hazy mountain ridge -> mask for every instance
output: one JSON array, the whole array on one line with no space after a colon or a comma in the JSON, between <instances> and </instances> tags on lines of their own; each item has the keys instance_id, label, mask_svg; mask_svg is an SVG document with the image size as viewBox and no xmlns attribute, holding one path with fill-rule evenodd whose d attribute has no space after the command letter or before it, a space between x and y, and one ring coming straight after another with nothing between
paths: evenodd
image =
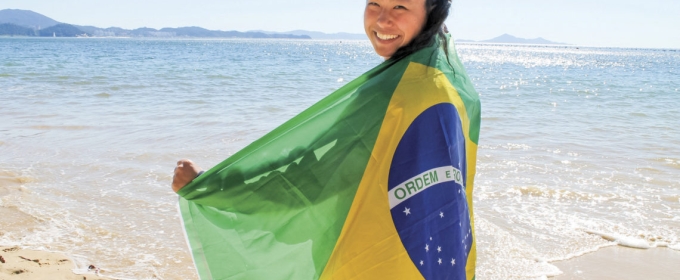
<instances>
[{"instance_id":1,"label":"hazy mountain ridge","mask_svg":"<svg viewBox=\"0 0 680 280\"><path fill-rule=\"evenodd\" d=\"M287 34L283 33L275 34L271 34L260 32L247 32L231 31L209 30L204 28L198 27L163 28L159 30L151 28L141 28L130 30L116 27L102 28L91 26L82 26L60 23L50 18L35 12L26 10L6 9L0 11L0 36L22 36L63 37L147 37L174 38L174 37L187 38L259 38L312 39L306 35Z\"/></svg>"}]
</instances>

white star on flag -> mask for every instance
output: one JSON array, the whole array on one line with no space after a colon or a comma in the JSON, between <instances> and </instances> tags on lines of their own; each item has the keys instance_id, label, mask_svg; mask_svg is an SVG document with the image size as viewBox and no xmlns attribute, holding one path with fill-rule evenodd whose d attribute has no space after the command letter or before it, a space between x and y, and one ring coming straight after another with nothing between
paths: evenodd
<instances>
[{"instance_id":1,"label":"white star on flag","mask_svg":"<svg viewBox=\"0 0 680 280\"><path fill-rule=\"evenodd\" d=\"M438 252L441 252L442 248L441 250L441 246L438 246L437 249Z\"/></svg>"},{"instance_id":2,"label":"white star on flag","mask_svg":"<svg viewBox=\"0 0 680 280\"><path fill-rule=\"evenodd\" d=\"M452 266L456 265L455 264L455 259L452 259L451 262ZM422 264L422 261L421 262Z\"/></svg>"},{"instance_id":3,"label":"white star on flag","mask_svg":"<svg viewBox=\"0 0 680 280\"><path fill-rule=\"evenodd\" d=\"M427 243L425 247L426 252L429 252L429 246Z\"/></svg>"},{"instance_id":4,"label":"white star on flag","mask_svg":"<svg viewBox=\"0 0 680 280\"><path fill-rule=\"evenodd\" d=\"M442 263L442 259L440 257L438 260L439 265L443 264Z\"/></svg>"},{"instance_id":5,"label":"white star on flag","mask_svg":"<svg viewBox=\"0 0 680 280\"><path fill-rule=\"evenodd\" d=\"M403 212L408 216L408 215L412 213L410 213L410 208L407 208L407 206Z\"/></svg>"},{"instance_id":6,"label":"white star on flag","mask_svg":"<svg viewBox=\"0 0 680 280\"><path fill-rule=\"evenodd\" d=\"M421 267L422 266L424 265L424 261L422 259L420 262Z\"/></svg>"},{"instance_id":7,"label":"white star on flag","mask_svg":"<svg viewBox=\"0 0 680 280\"><path fill-rule=\"evenodd\" d=\"M443 218L444 217L444 213L440 211L440 217Z\"/></svg>"}]
</instances>

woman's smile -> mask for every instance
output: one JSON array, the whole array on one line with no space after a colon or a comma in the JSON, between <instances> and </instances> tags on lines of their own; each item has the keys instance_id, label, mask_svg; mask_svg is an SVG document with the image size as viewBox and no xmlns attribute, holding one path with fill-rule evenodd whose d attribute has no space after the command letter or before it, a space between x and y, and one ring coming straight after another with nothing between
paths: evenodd
<instances>
[{"instance_id":1,"label":"woman's smile","mask_svg":"<svg viewBox=\"0 0 680 280\"><path fill-rule=\"evenodd\" d=\"M385 41L393 40L399 37L399 35L394 35L384 34L376 32L374 32L379 39Z\"/></svg>"}]
</instances>

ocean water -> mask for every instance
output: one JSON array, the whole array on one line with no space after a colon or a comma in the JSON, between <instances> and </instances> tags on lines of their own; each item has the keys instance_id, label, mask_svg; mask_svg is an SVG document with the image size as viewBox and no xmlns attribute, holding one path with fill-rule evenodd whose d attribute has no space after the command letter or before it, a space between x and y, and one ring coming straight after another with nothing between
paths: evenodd
<instances>
[{"instance_id":1,"label":"ocean water","mask_svg":"<svg viewBox=\"0 0 680 280\"><path fill-rule=\"evenodd\" d=\"M90 263L104 270L103 274L126 279L193 279L197 277L186 245L170 183L176 160L189 157L205 168L213 166L336 89L381 62L367 41L223 40L192 40L17 38L0 38L0 245L14 245L63 252L75 259L81 273ZM641 247L663 246L680 250L680 50L667 50L460 44L457 50L481 96L483 111L474 201L478 251L477 279L531 279L560 273L550 262L567 259L614 244Z\"/></svg>"}]
</instances>

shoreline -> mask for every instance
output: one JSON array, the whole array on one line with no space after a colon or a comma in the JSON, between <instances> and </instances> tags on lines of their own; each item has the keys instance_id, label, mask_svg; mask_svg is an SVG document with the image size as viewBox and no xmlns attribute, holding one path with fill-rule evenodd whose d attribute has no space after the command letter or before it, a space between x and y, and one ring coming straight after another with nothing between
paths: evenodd
<instances>
[{"instance_id":1,"label":"shoreline","mask_svg":"<svg viewBox=\"0 0 680 280\"><path fill-rule=\"evenodd\" d=\"M0 279L12 280L25 279L54 279L77 280L106 280L115 279L101 275L103 271L93 266L91 268L77 269L76 265L72 258L60 253L44 251L24 249L18 246L14 246L8 247L4 246L0 246Z\"/></svg>"},{"instance_id":2,"label":"shoreline","mask_svg":"<svg viewBox=\"0 0 680 280\"><path fill-rule=\"evenodd\" d=\"M665 247L658 247L647 249L639 249L616 245L602 247L595 251L566 260L557 261L548 263L557 267L563 273L552 276L547 276L548 279L560 280L573 279L666 279L675 279L676 273L675 268L680 261L680 251ZM105 280L118 279L105 276L106 271L91 265L87 268L79 269L73 259L61 253L38 250L25 249L18 246L0 246L0 279L12 280L27 279L54 279L77 280Z\"/></svg>"}]
</instances>

